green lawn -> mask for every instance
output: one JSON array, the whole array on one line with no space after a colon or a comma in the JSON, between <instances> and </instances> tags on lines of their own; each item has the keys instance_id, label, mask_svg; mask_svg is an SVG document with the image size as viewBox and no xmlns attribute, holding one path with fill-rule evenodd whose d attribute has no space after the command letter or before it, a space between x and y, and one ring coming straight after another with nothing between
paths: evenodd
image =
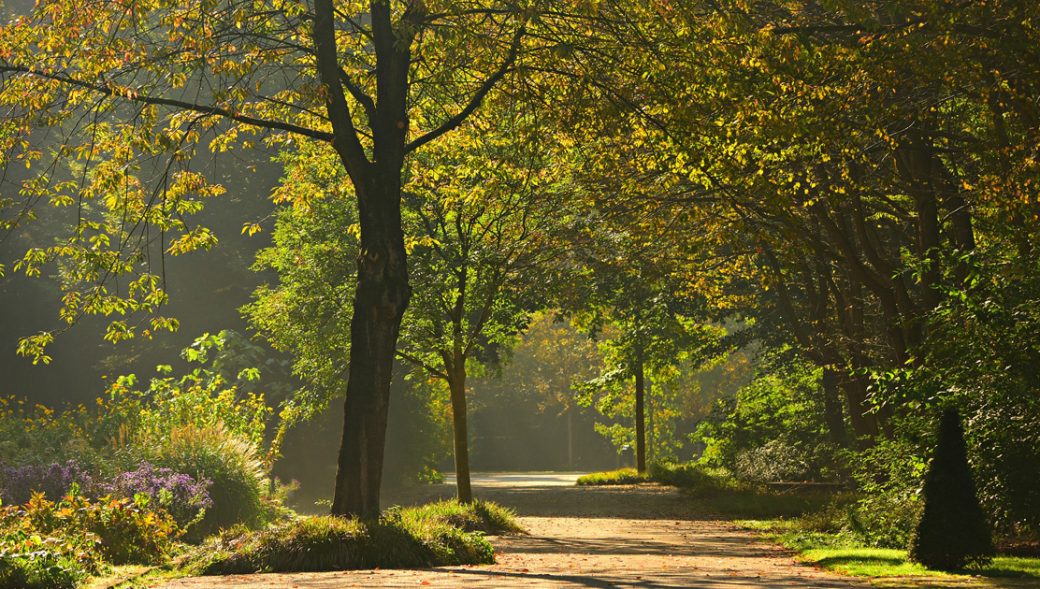
<instances>
[{"instance_id":1,"label":"green lawn","mask_svg":"<svg viewBox=\"0 0 1040 589\"><path fill-rule=\"evenodd\" d=\"M746 520L737 522L744 527L761 532L768 538L796 551L800 560L830 570L844 574L874 578L897 577L963 577L967 575L976 575L984 577L1010 577L1040 580L1040 558L999 556L986 566L967 570L962 573L951 573L933 570L909 561L905 550L868 547L854 544L848 539L837 535L800 530L792 520Z\"/></svg>"}]
</instances>

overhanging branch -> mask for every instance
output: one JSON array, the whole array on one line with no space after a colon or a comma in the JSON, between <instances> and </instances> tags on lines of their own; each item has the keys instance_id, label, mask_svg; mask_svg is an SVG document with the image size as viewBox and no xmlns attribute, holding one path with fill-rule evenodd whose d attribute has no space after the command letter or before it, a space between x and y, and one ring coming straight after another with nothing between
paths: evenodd
<instances>
[{"instance_id":1,"label":"overhanging branch","mask_svg":"<svg viewBox=\"0 0 1040 589\"><path fill-rule=\"evenodd\" d=\"M244 124L264 128L283 131L324 141L333 141L333 134L285 122L254 117L235 112L222 107L128 92L124 92L117 88L103 83L83 81L65 74L42 72L32 68L0 63L0 73L26 74L89 90L105 96L122 98L131 102L172 107L186 111L218 116Z\"/></svg>"}]
</instances>

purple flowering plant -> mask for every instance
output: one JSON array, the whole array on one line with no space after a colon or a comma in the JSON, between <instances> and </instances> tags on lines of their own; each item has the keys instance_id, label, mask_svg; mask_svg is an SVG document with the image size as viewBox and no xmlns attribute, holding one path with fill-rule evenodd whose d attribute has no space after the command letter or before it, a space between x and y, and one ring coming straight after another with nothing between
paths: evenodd
<instances>
[{"instance_id":1,"label":"purple flowering plant","mask_svg":"<svg viewBox=\"0 0 1040 589\"><path fill-rule=\"evenodd\" d=\"M168 511L180 527L185 528L202 518L206 509L212 505L212 501L208 493L209 481L195 479L189 475L177 472L169 468L158 468L147 462L142 462L137 469L119 474L111 482L99 486L102 492L113 496L132 498L142 495L147 496L152 503Z\"/></svg>"},{"instance_id":2,"label":"purple flowering plant","mask_svg":"<svg viewBox=\"0 0 1040 589\"><path fill-rule=\"evenodd\" d=\"M50 500L58 500L66 494L75 483L82 492L91 489L95 483L92 476L74 460L70 460L64 463L56 463L44 465L3 466L0 470L0 499L4 504L15 505L27 503L34 492L41 492Z\"/></svg>"},{"instance_id":3,"label":"purple flowering plant","mask_svg":"<svg viewBox=\"0 0 1040 589\"><path fill-rule=\"evenodd\" d=\"M43 493L48 500L57 501L70 493L93 499L104 496L134 499L144 495L151 505L167 511L182 529L203 518L206 509L213 504L208 492L209 480L197 480L190 476L167 468L158 468L144 461L134 470L120 473L109 482L99 481L75 460L70 460L64 463L0 467L0 500L5 505L21 505L27 503L35 492Z\"/></svg>"}]
</instances>

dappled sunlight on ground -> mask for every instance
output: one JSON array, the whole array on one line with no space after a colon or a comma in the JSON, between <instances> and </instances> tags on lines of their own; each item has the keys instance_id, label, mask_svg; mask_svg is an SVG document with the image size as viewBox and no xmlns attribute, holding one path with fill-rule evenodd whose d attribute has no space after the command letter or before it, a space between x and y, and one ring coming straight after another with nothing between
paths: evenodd
<instances>
[{"instance_id":1,"label":"dappled sunlight on ground","mask_svg":"<svg viewBox=\"0 0 1040 589\"><path fill-rule=\"evenodd\" d=\"M871 588L866 580L829 573L794 560L789 553L776 546L758 540L755 535L700 509L695 501L672 488L652 484L608 487L575 487L575 473L505 473L474 476L476 495L516 509L529 533L494 538L498 563L490 566L466 566L416 570L351 571L328 573L251 575L178 580L166 586L170 589L249 589L294 588L303 589L429 587L463 587L517 589L567 588L644 589L695 587L710 589L773 588ZM886 587L966 587L974 581L954 578L949 581L936 579L886 579ZM410 503L451 496L451 485L437 485L394 498L395 502ZM987 579L981 586L997 588L1029 587L1013 579Z\"/></svg>"}]
</instances>

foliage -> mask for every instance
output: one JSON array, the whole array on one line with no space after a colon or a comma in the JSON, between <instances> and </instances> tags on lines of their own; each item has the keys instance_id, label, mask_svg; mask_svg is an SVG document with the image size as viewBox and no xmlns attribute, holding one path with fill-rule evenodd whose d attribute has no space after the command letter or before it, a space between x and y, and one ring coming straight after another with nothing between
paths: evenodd
<instances>
[{"instance_id":1,"label":"foliage","mask_svg":"<svg viewBox=\"0 0 1040 589\"><path fill-rule=\"evenodd\" d=\"M18 542L19 549L27 552L10 551L10 537L6 534L0 541L0 589L73 589L89 575L79 564L57 553L24 541Z\"/></svg>"},{"instance_id":2,"label":"foliage","mask_svg":"<svg viewBox=\"0 0 1040 589\"><path fill-rule=\"evenodd\" d=\"M19 467L5 467L2 471L2 503L8 505L20 505L28 503L36 493L55 502L63 498L71 491L92 500L108 496L120 499L135 499L139 494L148 498L152 507L162 509L172 516L180 528L186 529L200 517L211 503L207 492L210 482L206 480L197 481L190 476L167 468L156 468L144 461L136 469L119 473L109 481L93 477L73 459L63 464L37 465L27 465Z\"/></svg>"},{"instance_id":3,"label":"foliage","mask_svg":"<svg viewBox=\"0 0 1040 589\"><path fill-rule=\"evenodd\" d=\"M344 570L362 568L404 568L456 564L484 564L493 562L493 551L482 532L497 533L520 530L511 513L493 504L478 502L470 504L444 502L409 508L389 509L378 522L363 523L357 520L326 516L302 518L264 531L248 533L241 530L228 530L202 547L187 568L203 574Z\"/></svg>"},{"instance_id":4,"label":"foliage","mask_svg":"<svg viewBox=\"0 0 1040 589\"><path fill-rule=\"evenodd\" d=\"M827 443L821 443L815 446L793 443L785 439L768 440L760 446L742 451L735 457L733 468L735 474L738 478L754 483L766 483L770 482L826 480L834 476L838 449Z\"/></svg>"},{"instance_id":5,"label":"foliage","mask_svg":"<svg viewBox=\"0 0 1040 589\"><path fill-rule=\"evenodd\" d=\"M72 493L57 502L49 501L38 493L25 505L4 507L0 519L0 528L11 537L23 536L54 539L43 543L49 547L59 547L61 553L93 567L89 572L95 572L100 563L123 564L137 563L152 564L162 560L167 554L173 541L182 533L172 518L164 510L151 508L147 497L142 495L132 498L102 498L94 501Z\"/></svg>"},{"instance_id":6,"label":"foliage","mask_svg":"<svg viewBox=\"0 0 1040 589\"><path fill-rule=\"evenodd\" d=\"M7 589L72 589L85 578L100 571L102 566L100 546L101 541L97 535L80 527L59 530L53 535L39 528L35 521L28 516L30 508L34 513L55 510L55 504L37 496L31 506L24 509L13 506L7 506L0 509L0 587Z\"/></svg>"},{"instance_id":7,"label":"foliage","mask_svg":"<svg viewBox=\"0 0 1040 589\"><path fill-rule=\"evenodd\" d=\"M972 260L979 277L1015 272L1014 279L982 281L972 289L951 291L951 300L934 315L929 350L932 364L940 368L919 374L915 385L938 391L963 413L969 453L980 498L989 520L1003 535L1035 537L1040 533L1040 487L1033 484L1040 459L1040 396L1035 394L1040 358L1040 319L1036 312L1040 299L1040 268L1026 261L1014 266Z\"/></svg>"},{"instance_id":8,"label":"foliage","mask_svg":"<svg viewBox=\"0 0 1040 589\"><path fill-rule=\"evenodd\" d=\"M989 525L979 504L969 463L960 414L954 409L948 408L943 413L939 424L936 447L924 479L923 494L923 509L910 543L909 554L912 559L934 569L949 570L960 569L969 564L984 564L991 561L994 551Z\"/></svg>"},{"instance_id":9,"label":"foliage","mask_svg":"<svg viewBox=\"0 0 1040 589\"><path fill-rule=\"evenodd\" d=\"M191 539L236 523L260 526L275 509L268 499L271 489L267 474L278 449L279 436L270 437L267 426L273 411L258 392L242 393L212 365L224 345L224 336L204 335L183 353L193 368L181 377L170 376L172 369L164 365L143 389L134 375L118 377L92 407L80 406L60 411L7 399L0 409L0 429L13 435L0 446L0 461L6 462L0 487L6 502L23 503L29 491L40 490L54 501L65 494L73 483L87 497L113 496L130 500L142 494L150 499L154 508L167 510L181 527L189 528ZM254 370L240 370L239 381L253 383L257 377Z\"/></svg>"},{"instance_id":10,"label":"foliage","mask_svg":"<svg viewBox=\"0 0 1040 589\"><path fill-rule=\"evenodd\" d=\"M905 548L919 516L921 507L920 490L926 464L919 447L899 439L880 441L873 447L855 454L848 459L854 466L853 476L860 493L859 498L843 515L841 526L849 531L861 542L869 546L888 548Z\"/></svg>"},{"instance_id":11,"label":"foliage","mask_svg":"<svg viewBox=\"0 0 1040 589\"><path fill-rule=\"evenodd\" d=\"M836 448L827 441L819 384L820 372L798 358L793 360L782 350L765 355L754 379L736 392L735 398L720 400L711 416L700 424L692 439L705 447L698 460L705 465L729 468L737 477L750 482L766 482L788 480L830 479L835 476Z\"/></svg>"}]
</instances>

